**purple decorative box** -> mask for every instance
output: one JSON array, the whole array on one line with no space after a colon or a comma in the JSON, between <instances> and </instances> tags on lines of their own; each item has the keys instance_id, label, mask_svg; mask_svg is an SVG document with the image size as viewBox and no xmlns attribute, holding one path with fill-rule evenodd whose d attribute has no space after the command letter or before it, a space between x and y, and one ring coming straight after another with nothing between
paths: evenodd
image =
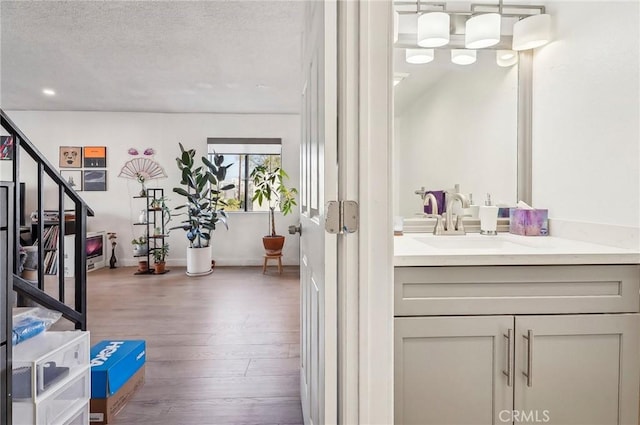
<instances>
[{"instance_id":1,"label":"purple decorative box","mask_svg":"<svg viewBox=\"0 0 640 425\"><path fill-rule=\"evenodd\" d=\"M536 209L530 210L524 209L512 208L509 215L510 221L509 233L525 236L544 236L548 235L548 209Z\"/></svg>"}]
</instances>

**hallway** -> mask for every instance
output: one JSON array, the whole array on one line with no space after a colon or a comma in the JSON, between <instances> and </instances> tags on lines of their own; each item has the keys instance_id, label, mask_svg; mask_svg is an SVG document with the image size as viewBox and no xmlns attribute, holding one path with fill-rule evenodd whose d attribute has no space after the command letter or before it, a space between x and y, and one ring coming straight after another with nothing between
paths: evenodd
<instances>
[{"instance_id":1,"label":"hallway","mask_svg":"<svg viewBox=\"0 0 640 425\"><path fill-rule=\"evenodd\" d=\"M255 267L219 267L209 276L189 279L181 268L174 268L169 274L158 276L133 276L134 268L102 269L88 274L88 322L92 344L104 339L145 339L147 344L146 380L144 385L114 421L114 425L136 425L291 424L302 424L299 390L299 276L297 267L286 267L280 277L272 268L265 276Z\"/></svg>"}]
</instances>

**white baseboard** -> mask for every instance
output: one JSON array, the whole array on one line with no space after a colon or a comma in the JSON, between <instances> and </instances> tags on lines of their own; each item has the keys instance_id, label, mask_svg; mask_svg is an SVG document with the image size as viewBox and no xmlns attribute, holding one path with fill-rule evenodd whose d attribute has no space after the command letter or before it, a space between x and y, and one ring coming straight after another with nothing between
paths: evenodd
<instances>
[{"instance_id":1,"label":"white baseboard","mask_svg":"<svg viewBox=\"0 0 640 425\"><path fill-rule=\"evenodd\" d=\"M550 235L568 239L594 243L621 248L640 251L640 228L636 227L620 226L608 224L583 222L557 219L549 219Z\"/></svg>"},{"instance_id":2,"label":"white baseboard","mask_svg":"<svg viewBox=\"0 0 640 425\"><path fill-rule=\"evenodd\" d=\"M216 266L263 266L263 258L252 259L240 258L215 258ZM172 259L167 259L167 266L172 267L186 267L186 258L177 258ZM118 260L118 265L127 267L132 266L137 266L138 261L132 258L122 260ZM283 261L283 266L299 266L299 259L288 259L284 256Z\"/></svg>"}]
</instances>

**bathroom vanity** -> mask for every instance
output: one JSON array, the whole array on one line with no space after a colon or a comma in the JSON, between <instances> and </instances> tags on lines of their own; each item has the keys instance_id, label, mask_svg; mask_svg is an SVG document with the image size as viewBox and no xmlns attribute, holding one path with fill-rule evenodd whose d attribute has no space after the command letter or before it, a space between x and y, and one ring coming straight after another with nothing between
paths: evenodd
<instances>
[{"instance_id":1,"label":"bathroom vanity","mask_svg":"<svg viewBox=\"0 0 640 425\"><path fill-rule=\"evenodd\" d=\"M416 233L395 237L394 328L395 424L493 424L516 423L584 424L637 424L640 377L640 254L626 250L550 237L530 238L506 234L491 237L478 235L440 236Z\"/></svg>"}]
</instances>

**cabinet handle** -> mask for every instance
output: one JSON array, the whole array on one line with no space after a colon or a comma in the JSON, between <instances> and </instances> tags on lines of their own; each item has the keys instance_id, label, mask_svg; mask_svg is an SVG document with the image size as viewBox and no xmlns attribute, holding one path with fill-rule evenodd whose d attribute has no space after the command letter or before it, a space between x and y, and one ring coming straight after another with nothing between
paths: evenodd
<instances>
[{"instance_id":1,"label":"cabinet handle","mask_svg":"<svg viewBox=\"0 0 640 425\"><path fill-rule=\"evenodd\" d=\"M527 371L521 373L527 378L526 382L528 387L532 387L532 371L533 357L532 359L533 351L533 331L528 329L527 335L523 335L523 339L527 340Z\"/></svg>"},{"instance_id":2,"label":"cabinet handle","mask_svg":"<svg viewBox=\"0 0 640 425\"><path fill-rule=\"evenodd\" d=\"M507 384L510 388L513 386L513 357L514 357L512 341L513 333L513 329L508 329L507 334L503 334L507 341L507 370L502 372L507 378Z\"/></svg>"}]
</instances>

